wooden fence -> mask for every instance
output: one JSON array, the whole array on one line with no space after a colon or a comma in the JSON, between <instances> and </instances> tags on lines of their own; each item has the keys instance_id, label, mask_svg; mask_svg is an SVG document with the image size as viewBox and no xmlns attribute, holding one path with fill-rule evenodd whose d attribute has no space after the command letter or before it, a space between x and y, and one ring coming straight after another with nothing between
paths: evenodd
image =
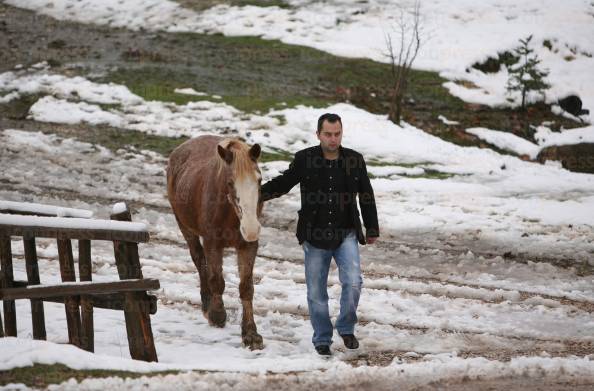
<instances>
[{"instance_id":1,"label":"wooden fence","mask_svg":"<svg viewBox=\"0 0 594 391\"><path fill-rule=\"evenodd\" d=\"M69 343L89 351L94 352L94 332L93 307L124 311L131 358L147 361L157 361L150 319L150 315L157 312L157 298L147 294L147 290L159 289L160 285L158 279L144 279L139 259L138 243L149 241L149 234L144 225L131 222L131 213L126 209L111 215L111 220L48 217L47 209L40 213L38 207L29 211L21 207L13 211L0 207L0 298L3 302L4 326L0 314L0 336L17 336L17 320L14 300L29 299L31 303L33 338L46 340L44 301L63 303L65 306ZM92 282L91 244L92 240L112 241L119 280L111 282ZM41 284L36 247L36 238L53 238L57 239L59 265L62 283L50 285ZM13 274L13 261L10 237L22 237L23 242L27 281L15 281ZM77 281L71 240L78 240L78 261L79 283ZM30 216L41 213L46 217Z\"/></svg>"}]
</instances>

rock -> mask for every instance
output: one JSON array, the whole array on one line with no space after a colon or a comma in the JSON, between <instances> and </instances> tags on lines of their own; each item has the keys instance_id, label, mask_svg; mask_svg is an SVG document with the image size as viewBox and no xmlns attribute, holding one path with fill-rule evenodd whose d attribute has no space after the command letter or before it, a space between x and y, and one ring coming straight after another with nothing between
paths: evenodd
<instances>
[{"instance_id":1,"label":"rock","mask_svg":"<svg viewBox=\"0 0 594 391\"><path fill-rule=\"evenodd\" d=\"M559 99L558 103L561 108L567 112L575 116L585 115L589 114L589 110L585 109L582 109L582 101L577 95L571 95L564 98Z\"/></svg>"},{"instance_id":2,"label":"rock","mask_svg":"<svg viewBox=\"0 0 594 391\"><path fill-rule=\"evenodd\" d=\"M546 147L538 154L537 159L540 163L544 163L547 160L553 160L560 161L563 167L568 170L576 172L589 173L594 174L594 143L580 143L578 144Z\"/></svg>"}]
</instances>

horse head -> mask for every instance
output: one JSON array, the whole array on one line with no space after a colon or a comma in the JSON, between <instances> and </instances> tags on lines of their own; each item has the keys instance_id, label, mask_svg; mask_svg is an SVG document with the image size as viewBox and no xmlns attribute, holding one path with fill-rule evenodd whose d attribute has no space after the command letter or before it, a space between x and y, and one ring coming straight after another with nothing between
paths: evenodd
<instances>
[{"instance_id":1,"label":"horse head","mask_svg":"<svg viewBox=\"0 0 594 391\"><path fill-rule=\"evenodd\" d=\"M258 240L261 226L258 219L262 206L259 200L261 183L262 177L257 162L261 152L260 146L257 143L250 147L239 140L233 139L231 140L227 139L217 145L218 154L224 163L226 174L226 183L227 199L232 206L240 222L240 232L244 240L251 242Z\"/></svg>"}]
</instances>

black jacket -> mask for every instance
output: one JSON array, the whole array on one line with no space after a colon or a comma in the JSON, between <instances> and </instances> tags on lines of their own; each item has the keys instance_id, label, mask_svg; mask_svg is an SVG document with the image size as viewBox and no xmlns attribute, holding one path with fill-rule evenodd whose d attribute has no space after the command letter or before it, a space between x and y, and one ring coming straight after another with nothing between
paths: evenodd
<instances>
[{"instance_id":1,"label":"black jacket","mask_svg":"<svg viewBox=\"0 0 594 391\"><path fill-rule=\"evenodd\" d=\"M322 189L320 181L321 171L324 165L324 159L321 146L317 145L297 152L288 169L262 186L261 191L261 200L265 201L282 196L290 191L296 184L300 182L301 198L301 208L298 212L299 216L296 235L300 244L305 240L308 227L313 226L319 205L315 201L318 191ZM379 237L379 227L373 190L368 176L365 162L361 154L351 149L341 147L339 156L346 171L346 179L349 196L346 204L350 209L350 215L353 219L353 226L356 227L358 239L361 244L366 244L365 236L363 232L356 201L358 197L367 237Z\"/></svg>"}]
</instances>

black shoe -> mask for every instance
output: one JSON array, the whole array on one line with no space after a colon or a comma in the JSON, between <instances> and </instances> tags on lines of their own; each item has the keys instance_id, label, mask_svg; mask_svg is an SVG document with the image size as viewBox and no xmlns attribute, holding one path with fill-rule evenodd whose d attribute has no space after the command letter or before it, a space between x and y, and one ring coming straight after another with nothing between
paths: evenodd
<instances>
[{"instance_id":1,"label":"black shoe","mask_svg":"<svg viewBox=\"0 0 594 391\"><path fill-rule=\"evenodd\" d=\"M342 338L345 346L349 349L356 349L359 347L359 343L356 337L352 334L344 334L346 335L341 335Z\"/></svg>"},{"instance_id":2,"label":"black shoe","mask_svg":"<svg viewBox=\"0 0 594 391\"><path fill-rule=\"evenodd\" d=\"M315 346L315 348L318 354L324 356L330 356L331 354L330 347L327 345L318 345L320 346Z\"/></svg>"}]
</instances>

